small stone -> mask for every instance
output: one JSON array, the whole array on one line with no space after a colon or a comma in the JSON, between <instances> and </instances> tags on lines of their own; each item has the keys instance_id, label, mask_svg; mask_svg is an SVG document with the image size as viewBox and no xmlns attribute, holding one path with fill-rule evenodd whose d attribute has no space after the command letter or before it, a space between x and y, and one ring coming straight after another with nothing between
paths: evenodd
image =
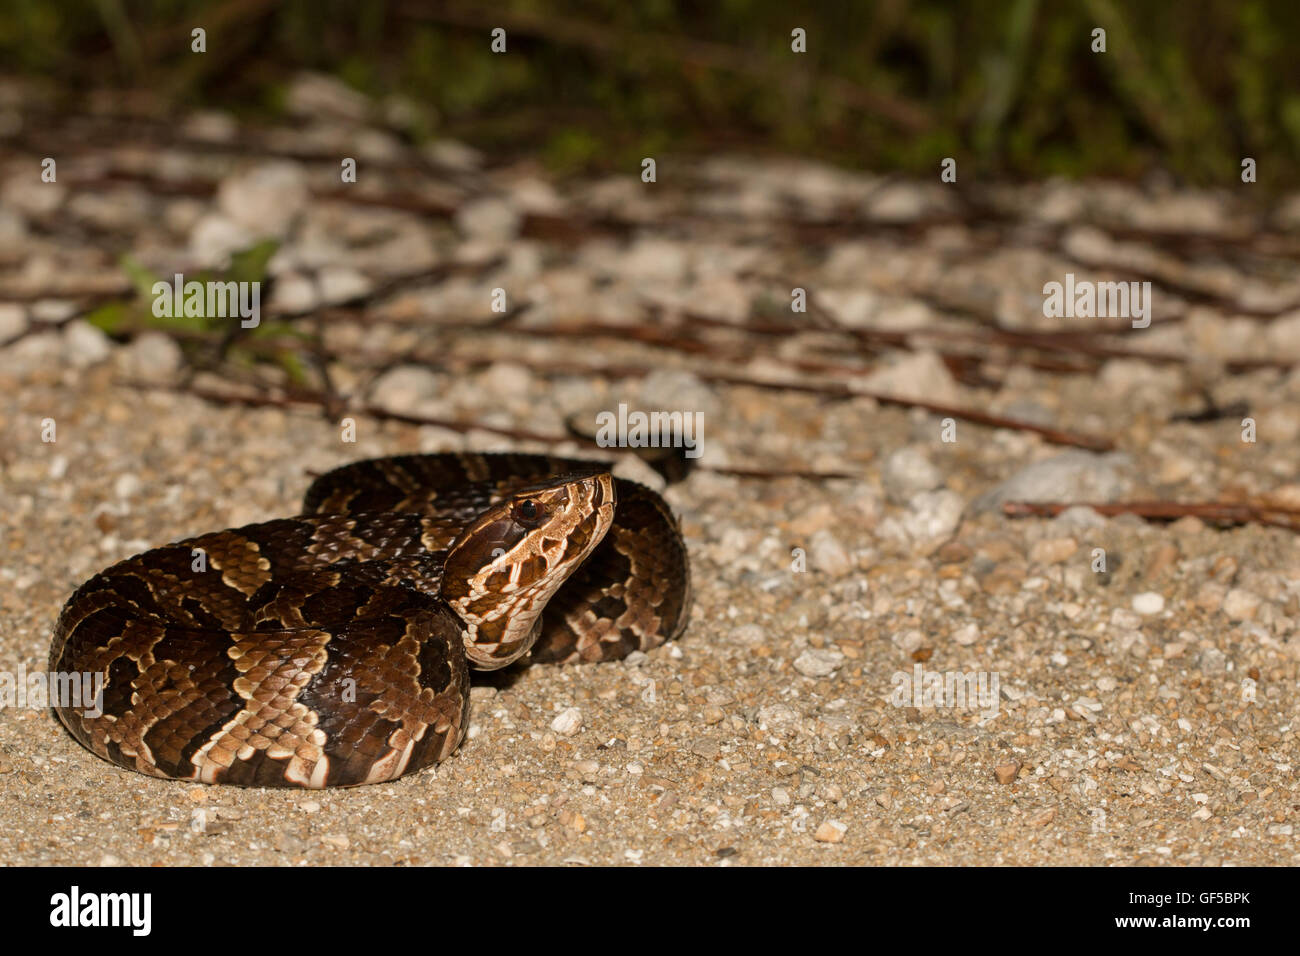
<instances>
[{"instance_id":1,"label":"small stone","mask_svg":"<svg viewBox=\"0 0 1300 956\"><path fill-rule=\"evenodd\" d=\"M1198 517L1190 515L1178 519L1169 525L1168 529L1171 533L1182 536L1196 536L1202 534L1207 527L1204 521Z\"/></svg>"},{"instance_id":2,"label":"small stone","mask_svg":"<svg viewBox=\"0 0 1300 956\"><path fill-rule=\"evenodd\" d=\"M919 493L910 499L907 513L902 517L902 526L909 536L918 542L934 542L936 546L953 535L960 523L965 506L965 502L961 495L949 489Z\"/></svg>"},{"instance_id":3,"label":"small stone","mask_svg":"<svg viewBox=\"0 0 1300 956\"><path fill-rule=\"evenodd\" d=\"M893 642L900 650L909 655L913 653L923 645L926 636L918 629L911 629L894 635Z\"/></svg>"},{"instance_id":4,"label":"small stone","mask_svg":"<svg viewBox=\"0 0 1300 956\"><path fill-rule=\"evenodd\" d=\"M303 170L298 164L290 161L277 160L260 164L222 180L217 195L217 206L230 221L254 236L286 236L293 220L306 206L309 196Z\"/></svg>"},{"instance_id":5,"label":"small stone","mask_svg":"<svg viewBox=\"0 0 1300 956\"><path fill-rule=\"evenodd\" d=\"M63 341L65 354L70 365L76 368L84 368L106 359L112 353L112 344L102 330L82 320L78 319L68 323L63 332Z\"/></svg>"},{"instance_id":6,"label":"small stone","mask_svg":"<svg viewBox=\"0 0 1300 956\"><path fill-rule=\"evenodd\" d=\"M197 220L190 231L190 250L197 265L207 267L224 267L228 262L231 254L252 245L255 240L255 234L224 216L216 213L207 213Z\"/></svg>"},{"instance_id":7,"label":"small stone","mask_svg":"<svg viewBox=\"0 0 1300 956\"><path fill-rule=\"evenodd\" d=\"M971 508L975 512L999 510L1005 501L1066 501L1075 500L1105 502L1117 500L1130 487L1131 458L1123 453L1095 454L1080 450L1071 450L1025 466L988 492L972 502Z\"/></svg>"},{"instance_id":8,"label":"small stone","mask_svg":"<svg viewBox=\"0 0 1300 956\"><path fill-rule=\"evenodd\" d=\"M1202 585L1192 599L1193 606L1208 613L1220 610L1228 592L1228 588L1224 585L1213 581L1209 581Z\"/></svg>"},{"instance_id":9,"label":"small stone","mask_svg":"<svg viewBox=\"0 0 1300 956\"><path fill-rule=\"evenodd\" d=\"M891 364L871 372L855 383L855 391L910 398L931 402L954 403L960 400L961 394L950 372L940 356L932 350L924 349L903 355Z\"/></svg>"},{"instance_id":10,"label":"small stone","mask_svg":"<svg viewBox=\"0 0 1300 956\"><path fill-rule=\"evenodd\" d=\"M373 286L371 280L355 269L344 267L334 267L321 271L318 281L320 299L326 304L336 305L360 298L369 293Z\"/></svg>"},{"instance_id":11,"label":"small stone","mask_svg":"<svg viewBox=\"0 0 1300 956\"><path fill-rule=\"evenodd\" d=\"M962 646L970 646L978 642L981 636L979 627L976 623L970 622L953 632L952 637L955 642Z\"/></svg>"},{"instance_id":12,"label":"small stone","mask_svg":"<svg viewBox=\"0 0 1300 956\"><path fill-rule=\"evenodd\" d=\"M298 807L302 812L309 813L315 813L321 811L321 805L319 802L312 800L308 800L299 804Z\"/></svg>"},{"instance_id":13,"label":"small stone","mask_svg":"<svg viewBox=\"0 0 1300 956\"><path fill-rule=\"evenodd\" d=\"M934 490L943 484L943 474L919 448L909 446L896 450L887 458L882 467L882 481L890 499L899 504L907 502L915 493Z\"/></svg>"},{"instance_id":14,"label":"small stone","mask_svg":"<svg viewBox=\"0 0 1300 956\"><path fill-rule=\"evenodd\" d=\"M1132 597L1131 604L1134 610L1139 614L1147 616L1160 613L1165 608L1165 599L1161 594L1154 592L1144 592Z\"/></svg>"},{"instance_id":15,"label":"small stone","mask_svg":"<svg viewBox=\"0 0 1300 956\"><path fill-rule=\"evenodd\" d=\"M1006 785L1015 781L1021 767L1020 763L1016 761L1009 761L998 765L995 769L995 777L1000 784Z\"/></svg>"},{"instance_id":16,"label":"small stone","mask_svg":"<svg viewBox=\"0 0 1300 956\"><path fill-rule=\"evenodd\" d=\"M348 837L344 835L325 835L320 837L320 842L337 849L347 849L350 845L350 841Z\"/></svg>"},{"instance_id":17,"label":"small stone","mask_svg":"<svg viewBox=\"0 0 1300 956\"><path fill-rule=\"evenodd\" d=\"M451 139L440 139L427 144L422 150L432 163L460 172L473 172L482 166L484 159L480 153L467 145Z\"/></svg>"},{"instance_id":18,"label":"small stone","mask_svg":"<svg viewBox=\"0 0 1300 956\"><path fill-rule=\"evenodd\" d=\"M1055 564L1063 562L1075 554L1079 548L1075 539L1067 537L1042 540L1033 545L1029 554L1030 561L1034 563L1047 564Z\"/></svg>"},{"instance_id":19,"label":"small stone","mask_svg":"<svg viewBox=\"0 0 1300 956\"><path fill-rule=\"evenodd\" d=\"M178 344L169 336L160 332L148 331L135 338L122 352L122 360L127 374L134 378L149 382L163 382L171 380L184 364L183 354Z\"/></svg>"},{"instance_id":20,"label":"small stone","mask_svg":"<svg viewBox=\"0 0 1300 956\"><path fill-rule=\"evenodd\" d=\"M114 483L114 494L120 499L129 499L138 493L142 485L140 478L133 473L128 472L118 476Z\"/></svg>"},{"instance_id":21,"label":"small stone","mask_svg":"<svg viewBox=\"0 0 1300 956\"><path fill-rule=\"evenodd\" d=\"M982 589L989 594L1001 596L1006 596L1018 593L1025 578L1024 565L1007 562L998 567L980 581Z\"/></svg>"},{"instance_id":22,"label":"small stone","mask_svg":"<svg viewBox=\"0 0 1300 956\"><path fill-rule=\"evenodd\" d=\"M844 655L838 651L826 649L807 649L794 661L794 668L801 674L811 677L824 677L833 674L844 662Z\"/></svg>"},{"instance_id":23,"label":"small stone","mask_svg":"<svg viewBox=\"0 0 1300 956\"><path fill-rule=\"evenodd\" d=\"M533 381L533 374L526 366L512 362L495 362L481 374L478 381L485 394L498 396L502 399L525 399L530 393Z\"/></svg>"},{"instance_id":24,"label":"small stone","mask_svg":"<svg viewBox=\"0 0 1300 956\"><path fill-rule=\"evenodd\" d=\"M1056 808L1046 808L1026 816L1026 825L1033 827L1038 827L1045 826L1054 820L1056 816Z\"/></svg>"},{"instance_id":25,"label":"small stone","mask_svg":"<svg viewBox=\"0 0 1300 956\"><path fill-rule=\"evenodd\" d=\"M793 729L798 722L799 714L786 704L770 704L760 708L757 714L760 729L770 729L778 731L785 731Z\"/></svg>"},{"instance_id":26,"label":"small stone","mask_svg":"<svg viewBox=\"0 0 1300 956\"><path fill-rule=\"evenodd\" d=\"M403 365L389 370L375 380L371 387L371 399L374 404L395 412L410 412L422 403L436 397L443 391L445 386L442 378L423 366Z\"/></svg>"},{"instance_id":27,"label":"small stone","mask_svg":"<svg viewBox=\"0 0 1300 956\"><path fill-rule=\"evenodd\" d=\"M1257 595L1240 587L1229 590L1223 600L1222 607L1223 611L1231 621L1253 620L1263 600Z\"/></svg>"},{"instance_id":28,"label":"small stone","mask_svg":"<svg viewBox=\"0 0 1300 956\"><path fill-rule=\"evenodd\" d=\"M1300 483L1291 483L1278 487L1263 496L1264 501L1275 507L1293 510L1300 510Z\"/></svg>"},{"instance_id":29,"label":"small stone","mask_svg":"<svg viewBox=\"0 0 1300 956\"><path fill-rule=\"evenodd\" d=\"M839 843L843 841L848 826L840 821L828 820L820 824L814 835L815 841L826 843Z\"/></svg>"},{"instance_id":30,"label":"small stone","mask_svg":"<svg viewBox=\"0 0 1300 956\"><path fill-rule=\"evenodd\" d=\"M569 707L556 716L550 726L552 730L564 736L575 736L583 726L583 714L577 707Z\"/></svg>"},{"instance_id":31,"label":"small stone","mask_svg":"<svg viewBox=\"0 0 1300 956\"><path fill-rule=\"evenodd\" d=\"M506 241L511 240L517 235L522 219L520 212L511 203L496 197L488 197L465 203L455 214L456 225L467 238Z\"/></svg>"},{"instance_id":32,"label":"small stone","mask_svg":"<svg viewBox=\"0 0 1300 956\"><path fill-rule=\"evenodd\" d=\"M315 282L309 277L297 272L286 272L277 276L268 305L273 311L291 314L299 314L308 312L318 306L319 298Z\"/></svg>"},{"instance_id":33,"label":"small stone","mask_svg":"<svg viewBox=\"0 0 1300 956\"><path fill-rule=\"evenodd\" d=\"M833 577L842 577L853 570L853 562L849 554L831 532L827 528L813 534L809 544L809 557L812 568Z\"/></svg>"},{"instance_id":34,"label":"small stone","mask_svg":"<svg viewBox=\"0 0 1300 956\"><path fill-rule=\"evenodd\" d=\"M1153 579L1175 563L1181 554L1176 544L1166 543L1154 550L1148 563L1146 574L1147 579Z\"/></svg>"},{"instance_id":35,"label":"small stone","mask_svg":"<svg viewBox=\"0 0 1300 956\"><path fill-rule=\"evenodd\" d=\"M358 122L364 120L372 108L370 100L363 94L353 89L337 78L320 73L304 72L296 75L289 83L285 96L285 108L290 114L312 120L325 116L335 120Z\"/></svg>"},{"instance_id":36,"label":"small stone","mask_svg":"<svg viewBox=\"0 0 1300 956\"><path fill-rule=\"evenodd\" d=\"M16 336L26 329L27 325L26 311L21 306L14 304L0 303L0 343Z\"/></svg>"}]
</instances>

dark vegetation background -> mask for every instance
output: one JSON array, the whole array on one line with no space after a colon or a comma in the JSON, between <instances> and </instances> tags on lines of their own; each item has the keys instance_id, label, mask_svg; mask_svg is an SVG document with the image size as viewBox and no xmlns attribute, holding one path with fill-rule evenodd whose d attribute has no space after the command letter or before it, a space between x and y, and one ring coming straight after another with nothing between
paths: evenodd
<instances>
[{"instance_id":1,"label":"dark vegetation background","mask_svg":"<svg viewBox=\"0 0 1300 956\"><path fill-rule=\"evenodd\" d=\"M1191 184L1236 181L1242 156L1258 160L1261 191L1290 190L1300 169L1300 6L1292 0L1182 0L1178 2L914 0L796 4L783 0L718 0L702 4L664 0L515 0L495 4L400 0L7 0L0 12L0 58L7 72L42 78L69 99L108 95L153 114L199 105L219 106L247 119L279 113L287 78L304 68L335 74L368 95L404 98L403 125L410 137L453 136L486 150L494 163L522 155L538 156L560 175L623 167L645 155L730 150L795 153L858 168L935 175L937 157L956 156L963 175L1026 177L1094 175L1133 178L1160 168ZM508 31L509 56L490 53L489 31L498 25ZM1107 29L1107 54L1092 54L1090 32L1097 25ZM190 53L190 30L207 29L207 53ZM790 53L792 28L807 30L808 53Z\"/></svg>"}]
</instances>

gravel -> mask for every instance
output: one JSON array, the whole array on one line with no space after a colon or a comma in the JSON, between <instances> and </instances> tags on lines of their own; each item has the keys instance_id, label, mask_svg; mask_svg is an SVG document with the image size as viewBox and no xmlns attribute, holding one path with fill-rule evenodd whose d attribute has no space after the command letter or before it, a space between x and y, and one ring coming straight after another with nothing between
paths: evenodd
<instances>
[{"instance_id":1,"label":"gravel","mask_svg":"<svg viewBox=\"0 0 1300 956\"><path fill-rule=\"evenodd\" d=\"M330 383L343 394L399 411L560 435L569 417L629 401L706 412L701 465L666 490L690 549L696 606L682 639L620 664L515 668L474 678L470 739L441 766L390 784L316 793L188 786L117 770L80 747L43 708L0 709L0 855L11 864L607 865L1020 864L1296 865L1300 555L1292 532L1255 525L1225 529L1194 518L1165 526L1073 507L1054 519L1008 519L998 506L1011 499L1087 502L1267 495L1295 501L1300 374L1266 370L1229 376L1222 361L1292 344L1295 316L1270 340L1209 304L1132 340L1190 356L1156 376L1113 364L1098 378L986 362L995 385L955 375L936 352L887 350L851 379L856 388L985 408L1026 408L1060 426L1114 437L1116 453L1062 450L1035 435L959 421L947 442L943 417L850 397L710 382L706 360L614 336L597 347L521 330L578 316L625 327L642 320L647 299L714 317L790 301L752 276L779 275L841 289L833 308L856 323L972 329L908 293L918 285L978 300L992 289L1020 290L995 307L1011 322L1048 329L1029 292L1078 265L1032 247L1010 255L951 224L948 238L969 252L949 263L938 244L870 230L795 248L765 219L800 195L813 219L858 207L880 180L866 174L720 157L694 165L689 185L665 174L650 191L632 176L539 187L536 169L490 164L447 142L428 154L470 175L475 187L423 178L403 185L462 203L457 219L311 199L311 185L338 172L336 153L285 164L221 154L217 194L172 223L153 199L97 205L120 245L161 274L217 262L256 233L278 235L295 282L275 301L303 303L376 289L394 266L374 243L392 241L467 271L381 296L362 319L342 309L328 321ZM72 297L20 298L27 278L121 289L117 267L78 243L78 230L0 231L0 250L24 269L0 277L29 308L1 307L0 330L27 335L1 352L0 660L9 671L44 667L52 624L71 590L106 565L155 543L295 512L312 474L360 457L468 448L581 452L579 443L527 444L478 428L462 431L358 417L354 442L316 409L213 404L188 394L128 387L123 380L180 381L182 351L157 333L118 343L77 319ZM1141 192L1112 184L1044 184L999 192L1008 216L1109 217L1121 227L1155 214ZM641 224L626 240L597 234L517 240L525 197L597 220L613 211ZM817 326L722 366L730 373L791 376L784 359L859 361ZM1259 424L1256 443L1241 442L1239 420L1182 421L1200 368L1216 401L1245 401ZM870 206L893 220L921 223L948 200L928 186L898 182ZM31 160L0 184L13 215L34 218L63 195L29 187ZM290 381L284 367L266 363L201 373L195 383L216 390ZM315 79L294 89L297 108L357 120L362 105ZM534 303L511 327L491 327L490 290L500 285ZM849 478L747 478L712 468L834 471ZM1112 255L1111 243L1084 231L1072 240L1088 257ZM607 369L653 363L643 381ZM697 213L689 234L673 224L676 210ZM698 341L729 341L712 318ZM662 483L642 461L618 465ZM57 423L57 441L41 441L44 420ZM377 368L366 352L401 357Z\"/></svg>"}]
</instances>

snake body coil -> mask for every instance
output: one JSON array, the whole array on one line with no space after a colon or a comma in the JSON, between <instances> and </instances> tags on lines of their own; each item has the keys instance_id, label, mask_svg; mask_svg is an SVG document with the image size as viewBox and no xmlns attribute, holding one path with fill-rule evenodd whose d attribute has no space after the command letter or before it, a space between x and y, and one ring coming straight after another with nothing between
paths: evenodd
<instances>
[{"instance_id":1,"label":"snake body coil","mask_svg":"<svg viewBox=\"0 0 1300 956\"><path fill-rule=\"evenodd\" d=\"M58 717L81 743L119 766L158 777L250 786L346 786L391 780L441 760L456 748L468 727L469 667L495 670L531 653L531 660L559 663L616 659L676 637L684 627L691 601L685 544L665 501L651 489L611 475L606 464L533 455L445 454L384 458L358 462L324 474L307 490L303 515L208 534L145 552L106 569L77 590L61 612L50 653L50 672L103 675L102 709L55 704Z\"/></svg>"}]
</instances>

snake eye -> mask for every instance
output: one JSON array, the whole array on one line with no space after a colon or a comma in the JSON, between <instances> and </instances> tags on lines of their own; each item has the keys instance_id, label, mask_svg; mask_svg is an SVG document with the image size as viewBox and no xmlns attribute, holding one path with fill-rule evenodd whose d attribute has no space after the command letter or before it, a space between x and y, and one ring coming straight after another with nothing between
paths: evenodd
<instances>
[{"instance_id":1,"label":"snake eye","mask_svg":"<svg viewBox=\"0 0 1300 956\"><path fill-rule=\"evenodd\" d=\"M514 506L514 515L519 522L530 525L539 522L544 516L544 509L540 503L533 499L525 499Z\"/></svg>"}]
</instances>

